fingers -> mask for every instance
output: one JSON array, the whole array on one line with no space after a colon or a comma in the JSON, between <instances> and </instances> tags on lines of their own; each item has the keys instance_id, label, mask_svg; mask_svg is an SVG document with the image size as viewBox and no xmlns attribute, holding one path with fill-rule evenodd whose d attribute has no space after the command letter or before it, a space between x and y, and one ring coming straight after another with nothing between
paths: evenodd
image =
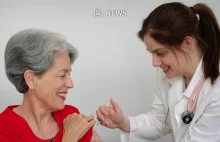
<instances>
[{"instance_id":1,"label":"fingers","mask_svg":"<svg viewBox=\"0 0 220 142\"><path fill-rule=\"evenodd\" d=\"M93 115L87 116L86 116L82 114L74 114L77 115L79 120L81 121L85 124L89 123L88 124L88 126L91 127L95 124L96 120L95 122L94 117Z\"/></svg>"},{"instance_id":2,"label":"fingers","mask_svg":"<svg viewBox=\"0 0 220 142\"><path fill-rule=\"evenodd\" d=\"M100 125L107 127L108 127L109 123L104 122L100 122Z\"/></svg>"},{"instance_id":3,"label":"fingers","mask_svg":"<svg viewBox=\"0 0 220 142\"><path fill-rule=\"evenodd\" d=\"M116 113L120 113L121 111L121 109L117 103L112 99L110 99L110 102L113 107L113 108Z\"/></svg>"},{"instance_id":4,"label":"fingers","mask_svg":"<svg viewBox=\"0 0 220 142\"><path fill-rule=\"evenodd\" d=\"M103 105L99 107L100 112L104 115L108 115L108 113L107 106L105 105Z\"/></svg>"},{"instance_id":5,"label":"fingers","mask_svg":"<svg viewBox=\"0 0 220 142\"><path fill-rule=\"evenodd\" d=\"M108 111L109 116L114 116L116 114L115 111L114 106L112 109L111 107Z\"/></svg>"},{"instance_id":6,"label":"fingers","mask_svg":"<svg viewBox=\"0 0 220 142\"><path fill-rule=\"evenodd\" d=\"M68 139L77 138L77 141L92 127L95 125L96 121L94 120L94 116L90 115L91 116L86 116L82 114L72 113L74 114L69 114L64 120L63 122L64 132L65 139Z\"/></svg>"},{"instance_id":7,"label":"fingers","mask_svg":"<svg viewBox=\"0 0 220 142\"><path fill-rule=\"evenodd\" d=\"M93 119L89 121L88 124L88 128L89 128L93 127L96 123L97 122Z\"/></svg>"},{"instance_id":8,"label":"fingers","mask_svg":"<svg viewBox=\"0 0 220 142\"><path fill-rule=\"evenodd\" d=\"M86 124L88 123L88 126L91 127L97 122L94 120L94 116L93 115L87 116L86 116L82 114L73 113L73 114L68 115L66 119L63 121L70 121L67 123L73 123L74 122Z\"/></svg>"},{"instance_id":9,"label":"fingers","mask_svg":"<svg viewBox=\"0 0 220 142\"><path fill-rule=\"evenodd\" d=\"M90 128L94 126L96 122L94 119L94 116L92 115L88 116L83 116L85 117L81 119L85 119L85 122L84 123L88 125L88 128Z\"/></svg>"},{"instance_id":10,"label":"fingers","mask_svg":"<svg viewBox=\"0 0 220 142\"><path fill-rule=\"evenodd\" d=\"M104 121L105 120L104 115L100 112L102 111L98 110L96 111L97 117L97 119L100 121Z\"/></svg>"},{"instance_id":11,"label":"fingers","mask_svg":"<svg viewBox=\"0 0 220 142\"><path fill-rule=\"evenodd\" d=\"M88 116L84 116L86 120L86 121L90 121L94 119L94 116L92 115Z\"/></svg>"},{"instance_id":12,"label":"fingers","mask_svg":"<svg viewBox=\"0 0 220 142\"><path fill-rule=\"evenodd\" d=\"M110 99L110 102L114 109L115 108L119 108L119 105L112 99Z\"/></svg>"}]
</instances>

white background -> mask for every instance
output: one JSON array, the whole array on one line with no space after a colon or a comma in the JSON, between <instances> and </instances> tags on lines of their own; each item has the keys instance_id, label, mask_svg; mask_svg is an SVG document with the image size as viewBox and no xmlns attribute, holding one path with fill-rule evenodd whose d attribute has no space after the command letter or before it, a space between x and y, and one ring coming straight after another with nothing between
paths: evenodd
<instances>
[{"instance_id":1,"label":"white background","mask_svg":"<svg viewBox=\"0 0 220 142\"><path fill-rule=\"evenodd\" d=\"M55 32L59 32L66 36L69 41L79 50L79 58L73 66L72 78L75 84L75 88L70 90L68 94L66 103L76 106L83 114L90 115L95 115L95 111L98 109L99 105L108 103L109 99L112 98L121 106L125 115L133 116L149 111L151 107L151 103L153 99L153 94L155 83L156 69L152 67L151 56L146 50L144 45L137 37L137 32L140 30L142 21L154 8L165 2L171 2L166 0L138 0L134 1L130 0L86 0L34 0L0 0L0 69L0 113L9 105L21 103L23 95L18 93L13 85L6 78L4 66L4 52L7 41L17 31L27 28L41 28L48 29ZM98 133L104 142L119 142L119 130L113 130L98 126L93 127ZM109 11L120 10L125 11L126 16L94 16L94 9L100 9L104 12ZM220 19L220 11L218 7L220 3L218 0L202 0L213 9L218 19ZM195 0L182 0L182 2L189 6L191 6L201 1ZM169 135L164 138L158 140L155 142L170 142L171 139Z\"/></svg>"}]
</instances>

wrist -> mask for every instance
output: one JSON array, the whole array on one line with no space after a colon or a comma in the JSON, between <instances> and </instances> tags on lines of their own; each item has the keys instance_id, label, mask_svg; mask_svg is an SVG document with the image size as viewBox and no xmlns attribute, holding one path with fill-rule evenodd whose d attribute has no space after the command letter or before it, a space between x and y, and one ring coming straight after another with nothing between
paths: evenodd
<instances>
[{"instance_id":1,"label":"wrist","mask_svg":"<svg viewBox=\"0 0 220 142\"><path fill-rule=\"evenodd\" d=\"M128 118L129 117L125 117L124 115L124 118L120 125L118 127L119 129L126 132L130 132L130 122Z\"/></svg>"},{"instance_id":2,"label":"wrist","mask_svg":"<svg viewBox=\"0 0 220 142\"><path fill-rule=\"evenodd\" d=\"M67 136L63 135L61 142L78 142L78 139L76 138L68 138Z\"/></svg>"}]
</instances>

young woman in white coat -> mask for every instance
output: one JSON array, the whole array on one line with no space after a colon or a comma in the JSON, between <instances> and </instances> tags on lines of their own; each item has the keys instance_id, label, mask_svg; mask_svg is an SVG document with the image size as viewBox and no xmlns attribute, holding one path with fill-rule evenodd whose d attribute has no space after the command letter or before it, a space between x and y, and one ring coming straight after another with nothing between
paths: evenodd
<instances>
[{"instance_id":1,"label":"young woman in white coat","mask_svg":"<svg viewBox=\"0 0 220 142\"><path fill-rule=\"evenodd\" d=\"M124 116L122 111L118 104L114 101L110 99L111 105L107 110L105 105L100 106L96 113L98 118L101 122L101 125L110 128L120 128L121 142L145 142L163 137L170 132L176 142L220 142L220 78L219 71L220 49L220 32L218 23L211 9L205 5L200 3L190 7L177 2L172 2L161 5L152 11L148 17L144 19L142 27L138 34L139 38L145 43L147 49L152 55L152 60L153 66L158 68L157 83L156 89L154 94L153 109L149 112L133 117Z\"/></svg>"}]
</instances>

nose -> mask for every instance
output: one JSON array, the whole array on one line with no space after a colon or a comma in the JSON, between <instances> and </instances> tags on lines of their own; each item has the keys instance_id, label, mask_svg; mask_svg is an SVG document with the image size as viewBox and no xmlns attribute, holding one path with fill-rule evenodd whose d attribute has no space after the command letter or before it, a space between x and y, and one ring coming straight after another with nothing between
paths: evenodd
<instances>
[{"instance_id":1,"label":"nose","mask_svg":"<svg viewBox=\"0 0 220 142\"><path fill-rule=\"evenodd\" d=\"M157 67L161 65L162 63L160 59L157 55L153 54L152 55L152 63L154 67Z\"/></svg>"},{"instance_id":2,"label":"nose","mask_svg":"<svg viewBox=\"0 0 220 142\"><path fill-rule=\"evenodd\" d=\"M73 82L70 76L68 76L65 83L65 86L69 88L73 88L74 86Z\"/></svg>"}]
</instances>

